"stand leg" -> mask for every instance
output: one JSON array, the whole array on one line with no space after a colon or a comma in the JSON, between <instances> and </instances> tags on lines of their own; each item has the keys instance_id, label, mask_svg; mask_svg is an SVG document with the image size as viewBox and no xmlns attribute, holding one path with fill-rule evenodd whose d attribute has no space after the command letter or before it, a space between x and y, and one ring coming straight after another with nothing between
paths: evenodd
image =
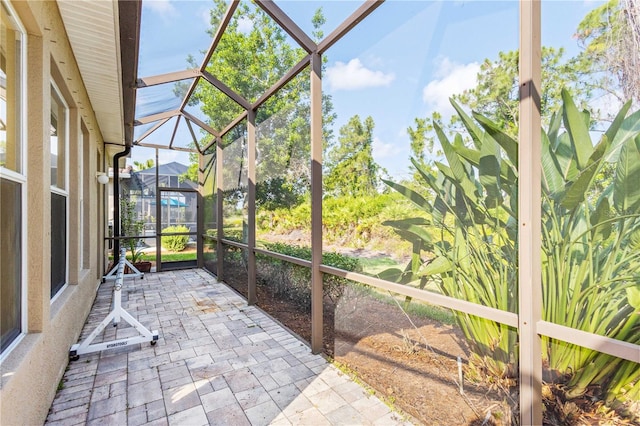
<instances>
[{"instance_id":1,"label":"stand leg","mask_svg":"<svg viewBox=\"0 0 640 426\"><path fill-rule=\"evenodd\" d=\"M122 308L121 299L121 290L123 285L124 275L124 266L127 265L135 273L127 275L131 278L143 277L144 275L127 260L125 255L126 253L123 249L118 263L108 274L103 277L103 283L108 280L115 280L114 291L112 305L112 311L102 321L90 335L80 343L71 346L69 355L71 360L77 360L80 354L90 353L107 349L125 346L132 344L148 341L153 345L158 341L158 332L149 330ZM119 324L121 318L135 328L140 335L135 337L131 337L97 344L92 344L93 340L103 331L112 320L115 327Z\"/></svg>"}]
</instances>

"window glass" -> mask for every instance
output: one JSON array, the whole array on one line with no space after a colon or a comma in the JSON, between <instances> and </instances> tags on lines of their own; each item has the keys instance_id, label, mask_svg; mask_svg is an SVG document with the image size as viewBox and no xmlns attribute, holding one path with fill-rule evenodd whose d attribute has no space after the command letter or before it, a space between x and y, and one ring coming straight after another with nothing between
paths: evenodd
<instances>
[{"instance_id":1,"label":"window glass","mask_svg":"<svg viewBox=\"0 0 640 426\"><path fill-rule=\"evenodd\" d=\"M82 247L82 269L90 269L91 234L90 205L91 182L94 186L98 184L96 180L91 178L91 169L90 164L91 154L89 133L84 123L82 123L82 174L82 182L80 183L82 188L82 198L81 202L82 206L81 213Z\"/></svg>"},{"instance_id":2,"label":"window glass","mask_svg":"<svg viewBox=\"0 0 640 426\"><path fill-rule=\"evenodd\" d=\"M0 182L0 223L0 264L1 275L0 273L0 350L4 351L15 338L21 333L21 274L22 240L21 236L22 220L21 207L22 201L21 184L2 178Z\"/></svg>"},{"instance_id":3,"label":"window glass","mask_svg":"<svg viewBox=\"0 0 640 426\"><path fill-rule=\"evenodd\" d=\"M55 296L58 292L67 282L67 194L59 191L67 191L67 172L66 159L68 143L68 109L57 88L52 83L51 88L50 135L51 193L51 297Z\"/></svg>"},{"instance_id":4,"label":"window glass","mask_svg":"<svg viewBox=\"0 0 640 426\"><path fill-rule=\"evenodd\" d=\"M0 166L19 173L22 172L21 143L21 134L20 127L22 98L21 96L22 80L21 76L22 72L22 35L13 21L12 16L5 6L1 4L2 12L0 16Z\"/></svg>"},{"instance_id":5,"label":"window glass","mask_svg":"<svg viewBox=\"0 0 640 426\"><path fill-rule=\"evenodd\" d=\"M23 56L23 34L9 6L0 1L0 187L0 353L5 352L20 334L22 330L23 302L22 280L23 238L23 193L24 177L16 174L23 174L22 136L23 128L22 119L24 79Z\"/></svg>"},{"instance_id":6,"label":"window glass","mask_svg":"<svg viewBox=\"0 0 640 426\"><path fill-rule=\"evenodd\" d=\"M64 190L66 186L66 168L65 166L67 130L67 110L63 100L54 87L52 85L51 90L51 114L50 137L51 169L51 185Z\"/></svg>"},{"instance_id":7,"label":"window glass","mask_svg":"<svg viewBox=\"0 0 640 426\"><path fill-rule=\"evenodd\" d=\"M67 240L66 218L67 214L66 197L55 193L51 193L51 298L63 287L66 282L66 276L67 252L66 248Z\"/></svg>"}]
</instances>

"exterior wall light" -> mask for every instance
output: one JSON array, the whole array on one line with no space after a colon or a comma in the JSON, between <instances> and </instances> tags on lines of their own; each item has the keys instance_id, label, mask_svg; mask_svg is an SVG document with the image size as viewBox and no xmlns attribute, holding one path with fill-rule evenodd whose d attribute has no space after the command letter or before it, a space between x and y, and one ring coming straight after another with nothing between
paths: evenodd
<instances>
[{"instance_id":1,"label":"exterior wall light","mask_svg":"<svg viewBox=\"0 0 640 426\"><path fill-rule=\"evenodd\" d=\"M97 172L96 175L98 182L103 185L107 184L109 181L109 176L103 172Z\"/></svg>"}]
</instances>

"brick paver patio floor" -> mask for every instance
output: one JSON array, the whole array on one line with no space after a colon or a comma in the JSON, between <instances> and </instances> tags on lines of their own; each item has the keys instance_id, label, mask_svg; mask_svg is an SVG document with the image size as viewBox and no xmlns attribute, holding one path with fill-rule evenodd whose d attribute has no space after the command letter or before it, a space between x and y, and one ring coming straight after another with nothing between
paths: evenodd
<instances>
[{"instance_id":1,"label":"brick paver patio floor","mask_svg":"<svg viewBox=\"0 0 640 426\"><path fill-rule=\"evenodd\" d=\"M159 331L159 342L154 346L144 343L80 356L79 360L70 362L45 424L52 425L98 424L103 425L267 425L380 425L409 424L406 420L330 364L322 356L312 354L307 346L256 307L248 306L243 298L203 270L188 270L146 274L144 279L125 279L122 295L123 307L148 329ZM80 339L89 335L111 310L113 281L101 285ZM138 335L136 330L122 321L118 327L109 326L93 343Z\"/></svg>"}]
</instances>

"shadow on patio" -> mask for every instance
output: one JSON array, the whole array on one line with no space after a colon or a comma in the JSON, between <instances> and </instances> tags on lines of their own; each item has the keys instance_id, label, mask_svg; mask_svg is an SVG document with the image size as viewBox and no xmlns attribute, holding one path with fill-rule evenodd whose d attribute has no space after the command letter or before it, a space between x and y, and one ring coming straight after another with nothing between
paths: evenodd
<instances>
[{"instance_id":1,"label":"shadow on patio","mask_svg":"<svg viewBox=\"0 0 640 426\"><path fill-rule=\"evenodd\" d=\"M123 307L147 328L159 331L159 342L154 346L145 343L83 355L78 360L70 362L47 418L46 425L105 424L250 425L353 424L404 424L408 422L330 364L321 355L313 355L307 346L256 307L248 306L243 298L203 270L188 270L146 274L144 279L125 279L122 295ZM102 283L80 339L87 337L111 310L113 282ZM138 335L135 329L122 321L117 327L108 326L95 342Z\"/></svg>"}]
</instances>

